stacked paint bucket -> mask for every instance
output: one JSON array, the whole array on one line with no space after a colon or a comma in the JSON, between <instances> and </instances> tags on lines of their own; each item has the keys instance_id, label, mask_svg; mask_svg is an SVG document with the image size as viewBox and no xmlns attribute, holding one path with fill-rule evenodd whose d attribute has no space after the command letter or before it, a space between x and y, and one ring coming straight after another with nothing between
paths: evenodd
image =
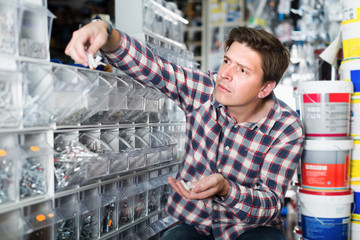
<instances>
[{"instance_id":1,"label":"stacked paint bucket","mask_svg":"<svg viewBox=\"0 0 360 240\"><path fill-rule=\"evenodd\" d=\"M313 240L325 239L328 240L348 240L350 227L351 205L353 201L353 193L349 185L350 175L349 169L351 154L353 147L353 141L350 135L350 101L353 90L353 84L348 81L340 81L308 81L304 82L299 86L301 99L301 108L300 112L305 128L305 142L304 149L301 161L301 185L298 196L301 218L299 224L302 235L302 239Z\"/></svg>"},{"instance_id":2,"label":"stacked paint bucket","mask_svg":"<svg viewBox=\"0 0 360 240\"><path fill-rule=\"evenodd\" d=\"M350 167L350 187L354 193L354 201L352 209L351 222L351 239L360 239L360 31L359 33L360 25L360 0L342 0L342 15L341 32L343 52L343 60L340 67L340 79L353 84L354 88L354 92L351 97L351 107L350 134L354 141L354 148L352 152Z\"/></svg>"}]
</instances>

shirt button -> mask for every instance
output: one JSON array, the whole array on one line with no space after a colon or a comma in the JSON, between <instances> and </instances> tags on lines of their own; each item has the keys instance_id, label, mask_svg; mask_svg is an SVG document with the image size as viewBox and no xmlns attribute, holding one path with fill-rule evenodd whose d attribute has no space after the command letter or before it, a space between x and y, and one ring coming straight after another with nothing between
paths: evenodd
<instances>
[{"instance_id":1,"label":"shirt button","mask_svg":"<svg viewBox=\"0 0 360 240\"><path fill-rule=\"evenodd\" d=\"M229 150L229 146L226 146L225 149L226 150L228 151Z\"/></svg>"},{"instance_id":2,"label":"shirt button","mask_svg":"<svg viewBox=\"0 0 360 240\"><path fill-rule=\"evenodd\" d=\"M214 205L213 209L216 210L218 209L218 206L216 205Z\"/></svg>"},{"instance_id":3,"label":"shirt button","mask_svg":"<svg viewBox=\"0 0 360 240\"><path fill-rule=\"evenodd\" d=\"M214 223L218 223L220 221L218 219L214 219L213 221Z\"/></svg>"},{"instance_id":4,"label":"shirt button","mask_svg":"<svg viewBox=\"0 0 360 240\"><path fill-rule=\"evenodd\" d=\"M218 168L218 172L220 173L222 169L220 168Z\"/></svg>"},{"instance_id":5,"label":"shirt button","mask_svg":"<svg viewBox=\"0 0 360 240\"><path fill-rule=\"evenodd\" d=\"M238 128L238 125L235 125L234 127L235 129Z\"/></svg>"}]
</instances>

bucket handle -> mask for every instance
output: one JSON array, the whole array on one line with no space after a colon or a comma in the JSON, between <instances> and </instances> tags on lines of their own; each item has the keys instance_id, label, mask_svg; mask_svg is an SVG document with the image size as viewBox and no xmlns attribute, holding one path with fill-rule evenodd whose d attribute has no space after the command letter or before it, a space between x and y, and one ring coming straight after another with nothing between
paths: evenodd
<instances>
[{"instance_id":1,"label":"bucket handle","mask_svg":"<svg viewBox=\"0 0 360 240\"><path fill-rule=\"evenodd\" d=\"M323 225L326 226L340 225L349 224L350 222L350 217L348 218L346 223L325 223L315 216L314 216L310 210L305 207L302 201L300 201L301 208L303 208L307 210L311 215L313 217L319 222ZM354 208L351 214L355 213L354 212L355 206Z\"/></svg>"}]
</instances>

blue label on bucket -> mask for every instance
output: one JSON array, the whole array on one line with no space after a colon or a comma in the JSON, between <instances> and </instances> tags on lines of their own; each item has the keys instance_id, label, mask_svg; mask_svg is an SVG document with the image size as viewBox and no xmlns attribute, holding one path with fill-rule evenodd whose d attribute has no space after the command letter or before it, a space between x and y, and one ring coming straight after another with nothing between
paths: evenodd
<instances>
[{"instance_id":1,"label":"blue label on bucket","mask_svg":"<svg viewBox=\"0 0 360 240\"><path fill-rule=\"evenodd\" d=\"M352 75L350 77L354 87L354 92L359 92L360 90L360 70L351 70L350 74Z\"/></svg>"},{"instance_id":2,"label":"blue label on bucket","mask_svg":"<svg viewBox=\"0 0 360 240\"><path fill-rule=\"evenodd\" d=\"M349 221L349 217L341 218L325 218L313 217L302 215L302 230L303 238L309 240L346 240L348 239Z\"/></svg>"},{"instance_id":3,"label":"blue label on bucket","mask_svg":"<svg viewBox=\"0 0 360 240\"><path fill-rule=\"evenodd\" d=\"M354 203L353 201L351 208L352 206L351 212L355 214L360 214L360 192L355 192L354 190Z\"/></svg>"}]
</instances>

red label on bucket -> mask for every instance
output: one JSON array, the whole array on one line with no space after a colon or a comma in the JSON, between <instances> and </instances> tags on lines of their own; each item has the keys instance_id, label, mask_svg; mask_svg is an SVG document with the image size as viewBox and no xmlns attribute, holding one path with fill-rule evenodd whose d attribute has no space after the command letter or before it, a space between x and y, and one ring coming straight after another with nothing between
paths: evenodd
<instances>
[{"instance_id":1,"label":"red label on bucket","mask_svg":"<svg viewBox=\"0 0 360 240\"><path fill-rule=\"evenodd\" d=\"M321 101L321 94L317 93L316 94L314 93L310 94L304 94L303 97L303 102L306 103L320 103Z\"/></svg>"},{"instance_id":2,"label":"red label on bucket","mask_svg":"<svg viewBox=\"0 0 360 240\"><path fill-rule=\"evenodd\" d=\"M329 93L329 102L350 102L350 94L346 93Z\"/></svg>"},{"instance_id":3,"label":"red label on bucket","mask_svg":"<svg viewBox=\"0 0 360 240\"><path fill-rule=\"evenodd\" d=\"M348 165L348 159L345 164L324 164L306 163L302 163L301 165L302 183L302 187L306 189L317 190L341 190L348 189L349 185L349 174Z\"/></svg>"}]
</instances>

